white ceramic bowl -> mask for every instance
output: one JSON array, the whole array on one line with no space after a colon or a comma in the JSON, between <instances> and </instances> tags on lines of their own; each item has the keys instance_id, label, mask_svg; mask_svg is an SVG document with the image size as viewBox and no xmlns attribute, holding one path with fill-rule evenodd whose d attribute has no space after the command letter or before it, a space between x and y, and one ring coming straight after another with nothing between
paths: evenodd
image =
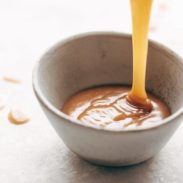
<instances>
[{"instance_id":1,"label":"white ceramic bowl","mask_svg":"<svg viewBox=\"0 0 183 183\"><path fill-rule=\"evenodd\" d=\"M84 125L78 121L71 118L60 111L60 109L66 99L73 94L81 90L92 86L108 84L132 84L132 53L131 36L123 34L110 32L101 32L99 33L89 33L75 36L60 42L47 51L47 52L36 65L33 75L33 85L35 93L46 115L58 134L69 148L81 157L96 164L112 166L122 166L135 164L146 160L150 158L160 151L163 146L165 145L181 122L183 115L183 60L173 52L160 44L150 41L149 48L147 72L147 89L167 102L172 111L172 115L164 120L147 127L142 126L136 129L118 129L114 130L110 129L106 130L99 127L93 127Z\"/></svg>"}]
</instances>

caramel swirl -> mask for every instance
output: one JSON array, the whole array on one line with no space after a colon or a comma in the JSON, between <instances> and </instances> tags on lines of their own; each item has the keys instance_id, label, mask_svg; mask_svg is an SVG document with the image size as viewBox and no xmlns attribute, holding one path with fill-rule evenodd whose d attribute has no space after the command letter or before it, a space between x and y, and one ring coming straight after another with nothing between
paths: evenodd
<instances>
[{"instance_id":1,"label":"caramel swirl","mask_svg":"<svg viewBox=\"0 0 183 183\"><path fill-rule=\"evenodd\" d=\"M122 127L137 126L156 122L166 117L170 114L168 107L161 101L155 96L149 95L149 99L151 100L151 110L134 105L127 100L128 92L129 94L130 89L129 87L115 86L104 86L106 87L101 87L89 89L80 92L73 96L68 100L67 100L62 109L63 112L82 122L86 123L90 123L95 125L99 125L103 127L118 126Z\"/></svg>"}]
</instances>

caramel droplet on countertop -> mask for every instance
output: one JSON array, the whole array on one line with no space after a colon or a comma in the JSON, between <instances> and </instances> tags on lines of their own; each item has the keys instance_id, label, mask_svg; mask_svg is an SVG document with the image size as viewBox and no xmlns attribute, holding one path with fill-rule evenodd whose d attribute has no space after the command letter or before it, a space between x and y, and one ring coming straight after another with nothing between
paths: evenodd
<instances>
[{"instance_id":1,"label":"caramel droplet on countertop","mask_svg":"<svg viewBox=\"0 0 183 183\"><path fill-rule=\"evenodd\" d=\"M17 78L12 76L6 75L8 76L4 76L3 79L4 81L13 83L17 84L22 82Z\"/></svg>"},{"instance_id":2,"label":"caramel droplet on countertop","mask_svg":"<svg viewBox=\"0 0 183 183\"><path fill-rule=\"evenodd\" d=\"M13 107L9 113L8 116L9 121L14 124L19 125L26 123L30 120L30 119L26 113L21 109L17 107Z\"/></svg>"}]
</instances>

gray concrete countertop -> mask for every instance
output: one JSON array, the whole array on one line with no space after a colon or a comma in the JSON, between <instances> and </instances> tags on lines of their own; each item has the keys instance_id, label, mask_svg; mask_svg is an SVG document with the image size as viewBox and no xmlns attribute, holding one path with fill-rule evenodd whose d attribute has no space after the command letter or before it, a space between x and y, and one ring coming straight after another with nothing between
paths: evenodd
<instances>
[{"instance_id":1,"label":"gray concrete countertop","mask_svg":"<svg viewBox=\"0 0 183 183\"><path fill-rule=\"evenodd\" d=\"M33 94L31 86L31 74L33 66L42 53L50 46L62 38L81 32L101 30L111 30L125 32L130 32L130 17L129 2L117 0L113 1L98 0L88 1L80 0L76 1L68 0L69 1L59 0L52 1L50 0L33 0L29 1L21 0L2 0L0 3L0 20L1 24L0 31L0 96L3 95L6 99L6 105L4 109L0 111L0 183L105 183L109 183L113 182L118 183L183 183L183 126L182 124L170 141L161 152L152 159L144 163L130 167L116 168L110 168L95 166L81 159L70 151L63 143L57 135L43 114ZM181 20L183 15L182 9L183 5L183 1L164 0L154 1L154 8L152 16L150 37L164 43L182 55L183 43L183 24ZM25 125L17 126L10 123L7 119L7 114L12 105L20 104L28 113L31 117L31 121ZM2 78L7 75L13 75L21 80L21 84L16 84L5 82Z\"/></svg>"}]
</instances>

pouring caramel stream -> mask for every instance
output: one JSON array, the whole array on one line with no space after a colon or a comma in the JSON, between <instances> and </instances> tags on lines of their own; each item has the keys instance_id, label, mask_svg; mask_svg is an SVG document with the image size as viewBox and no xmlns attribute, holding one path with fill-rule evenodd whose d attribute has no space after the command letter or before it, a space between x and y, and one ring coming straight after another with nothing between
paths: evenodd
<instances>
[{"instance_id":1,"label":"pouring caramel stream","mask_svg":"<svg viewBox=\"0 0 183 183\"><path fill-rule=\"evenodd\" d=\"M129 102L136 104L134 105L139 105L139 107L147 108L147 110L151 110L152 106L150 100L148 100L145 88L146 67L146 63L148 48L148 37L149 23L151 10L152 2L154 0L130 0L131 6L132 17L133 37L133 82L132 89L127 98Z\"/></svg>"},{"instance_id":2,"label":"pouring caramel stream","mask_svg":"<svg viewBox=\"0 0 183 183\"><path fill-rule=\"evenodd\" d=\"M170 115L170 111L166 104L162 101L156 97L151 95L147 95L145 87L146 68L146 64L148 49L148 34L149 24L152 2L154 0L130 0L131 6L132 17L133 33L133 80L132 89L128 87L120 86L108 86L89 89L80 92L68 99L63 106L62 111L75 119L77 119L84 123L90 123L94 125L99 125L99 126L112 128L113 127L124 127L126 128L139 126L143 124L146 125L154 123L163 119Z\"/></svg>"}]
</instances>

